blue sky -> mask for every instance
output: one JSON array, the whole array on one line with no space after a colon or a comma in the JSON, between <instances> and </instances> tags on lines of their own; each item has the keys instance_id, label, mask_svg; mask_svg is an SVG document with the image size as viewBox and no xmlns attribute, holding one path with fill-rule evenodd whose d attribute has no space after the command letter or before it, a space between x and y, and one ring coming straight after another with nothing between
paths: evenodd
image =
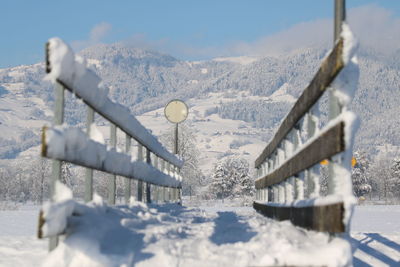
<instances>
[{"instance_id":1,"label":"blue sky","mask_svg":"<svg viewBox=\"0 0 400 267\"><path fill-rule=\"evenodd\" d=\"M0 32L2 37L0 44L0 68L35 63L43 60L43 47L47 39L57 36L70 43L74 49L79 50L97 43L127 42L132 45L143 46L163 51L179 58L192 60L241 53L237 49L233 52L232 47L238 44L252 47L261 40L291 29L302 23L318 23L332 18L333 0L279 0L274 1L260 0L203 0L199 1L181 0L154 0L138 1L116 0L112 1L98 0L70 0L66 1L52 0L1 0ZM381 11L381 16L389 16L392 21L398 19L400 14L400 1L392 0L373 1L369 0L347 0L347 8L351 10L366 6L370 7L369 14L379 7Z\"/></svg>"}]
</instances>

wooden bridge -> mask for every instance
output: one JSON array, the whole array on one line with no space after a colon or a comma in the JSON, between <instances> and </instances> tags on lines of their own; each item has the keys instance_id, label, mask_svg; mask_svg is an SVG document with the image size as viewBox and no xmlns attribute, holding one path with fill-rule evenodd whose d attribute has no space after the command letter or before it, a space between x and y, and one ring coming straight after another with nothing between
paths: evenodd
<instances>
[{"instance_id":1,"label":"wooden bridge","mask_svg":"<svg viewBox=\"0 0 400 267\"><path fill-rule=\"evenodd\" d=\"M357 80L358 69L353 57L356 46L350 31L344 22L345 14L343 1L335 1L336 7L334 47L326 57L312 80L281 124L272 140L255 161L256 175L256 198L253 205L254 209L265 215L278 221L289 220L295 225L308 229L332 233L346 233L354 200L352 196L350 172L353 139L357 121L354 114L348 111L347 107L352 97L354 84ZM114 205L116 193L116 176L124 176L125 202L128 203L132 195L131 188L132 181L137 181L137 200L149 203L181 203L181 187L182 177L180 172L183 162L179 157L167 151L148 130L141 125L128 109L110 100L100 78L84 65L84 60L74 54L67 44L57 38L53 38L46 44L46 71L55 88L55 112L53 126L43 128L42 156L53 159L51 191L52 201L56 201L56 186L61 176L61 165L63 161L86 167L85 194L85 202L93 200L93 170L99 170L109 174L108 205ZM64 124L64 95L67 90L73 94L87 106L87 116L86 131ZM39 231L39 238L50 237L50 251L56 248L59 236L68 232L69 224L50 230L48 213L42 212L40 216ZM111 149L91 138L96 113L110 123L110 145ZM117 131L125 134L125 151L116 150ZM321 172L321 162L328 162L325 167L329 171L324 182ZM327 190L321 195L321 183L326 183ZM131 156L136 153L135 161Z\"/></svg>"}]
</instances>

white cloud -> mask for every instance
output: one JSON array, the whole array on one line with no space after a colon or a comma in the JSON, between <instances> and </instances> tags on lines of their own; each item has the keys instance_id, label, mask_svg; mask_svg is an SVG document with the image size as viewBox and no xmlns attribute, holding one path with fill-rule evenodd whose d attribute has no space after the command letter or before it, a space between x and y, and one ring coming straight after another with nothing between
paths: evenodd
<instances>
[{"instance_id":1,"label":"white cloud","mask_svg":"<svg viewBox=\"0 0 400 267\"><path fill-rule=\"evenodd\" d=\"M249 42L239 41L217 46L205 46L181 43L167 39L155 40L149 40L145 34L138 34L123 42L125 45L145 49L149 49L159 51L185 59L206 59L218 57L240 56L244 55L251 56L257 56L274 55L289 52L297 48L324 45L332 40L330 35L333 25L329 19L300 23L286 30L273 35L260 38L254 42Z\"/></svg>"},{"instance_id":2,"label":"white cloud","mask_svg":"<svg viewBox=\"0 0 400 267\"><path fill-rule=\"evenodd\" d=\"M302 48L316 46L331 47L333 40L333 23L332 19L321 19L315 21L305 22L297 24L284 31L280 32L276 34L264 37L252 43L240 42L227 48L232 53L238 55L270 55L290 52L298 48ZM374 5L368 5L350 9L347 16L349 24L357 39L359 40L360 46L371 48L380 53L385 54L389 54L394 52L400 48L400 19L394 16L393 12L387 9Z\"/></svg>"},{"instance_id":3,"label":"white cloud","mask_svg":"<svg viewBox=\"0 0 400 267\"><path fill-rule=\"evenodd\" d=\"M103 22L96 25L92 28L90 32L89 37L87 40L79 40L71 42L72 47L76 50L78 51L90 46L100 43L106 35L110 32L112 28L111 24L104 22Z\"/></svg>"},{"instance_id":4,"label":"white cloud","mask_svg":"<svg viewBox=\"0 0 400 267\"><path fill-rule=\"evenodd\" d=\"M208 58L218 56L221 50L223 50L222 47L209 47L195 46L190 44L186 44L174 41L166 38L157 40L152 40L148 38L145 34L137 34L126 40L122 43L127 46L131 46L137 48L147 49L157 51L179 57L184 59L189 58L189 59L196 58Z\"/></svg>"},{"instance_id":5,"label":"white cloud","mask_svg":"<svg viewBox=\"0 0 400 267\"><path fill-rule=\"evenodd\" d=\"M297 49L305 47L320 46L327 46L327 44L332 42L332 37L331 35L333 24L329 19L321 19L315 21L307 22L303 22L295 25L286 30L269 36L263 37L254 42L238 42L227 49L235 55L249 55L258 56L273 55L290 52Z\"/></svg>"},{"instance_id":6,"label":"white cloud","mask_svg":"<svg viewBox=\"0 0 400 267\"><path fill-rule=\"evenodd\" d=\"M361 46L372 48L381 53L386 54L392 53L400 48L400 18L394 16L393 12L387 9L374 5L368 5L350 10L349 15L349 23L359 41Z\"/></svg>"},{"instance_id":7,"label":"white cloud","mask_svg":"<svg viewBox=\"0 0 400 267\"><path fill-rule=\"evenodd\" d=\"M184 59L207 59L216 57L241 56L255 56L278 55L284 53L289 53L297 49L312 47L322 47L331 48L333 40L333 20L328 18L305 22L294 25L283 31L267 36L261 37L254 42L238 41L216 46L205 46L179 42L169 39L152 40L144 34L137 34L126 40L122 42L126 45L146 49L156 50L165 53ZM393 12L378 5L373 4L358 7L349 10L347 15L350 26L362 47L369 47L381 53L392 53L400 48L400 18L396 17ZM104 22L95 26L91 31L87 40L76 41L72 43L73 47L78 50L101 42L104 37L110 32L111 28L110 24Z\"/></svg>"}]
</instances>

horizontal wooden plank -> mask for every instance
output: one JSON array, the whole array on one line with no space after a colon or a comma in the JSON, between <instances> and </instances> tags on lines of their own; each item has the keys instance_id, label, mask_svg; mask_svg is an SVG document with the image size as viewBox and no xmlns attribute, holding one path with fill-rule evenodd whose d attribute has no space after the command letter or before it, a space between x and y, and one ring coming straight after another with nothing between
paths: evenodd
<instances>
[{"instance_id":1,"label":"horizontal wooden plank","mask_svg":"<svg viewBox=\"0 0 400 267\"><path fill-rule=\"evenodd\" d=\"M291 110L283 121L273 138L260 155L255 162L255 167L258 168L265 160L278 146L282 140L296 124L318 100L343 68L344 64L342 57L343 49L343 38L336 45L329 55L322 63L318 71L308 86L303 92Z\"/></svg>"},{"instance_id":2,"label":"horizontal wooden plank","mask_svg":"<svg viewBox=\"0 0 400 267\"><path fill-rule=\"evenodd\" d=\"M262 214L268 217L279 221L290 220L294 225L302 227L306 229L322 232L337 233L341 233L345 232L345 226L343 222L344 214L344 205L342 202L328 205L318 206L297 207L291 206L276 206L258 203L259 202L253 202L253 208Z\"/></svg>"},{"instance_id":3,"label":"horizontal wooden plank","mask_svg":"<svg viewBox=\"0 0 400 267\"><path fill-rule=\"evenodd\" d=\"M87 70L83 76L78 78L71 78L67 79L62 76L63 72L58 73L56 81L72 93L73 93L96 112L115 125L124 132L159 157L180 168L183 166L183 161L174 154L170 152L159 142L157 138L150 133L130 112L128 108L113 102L108 96L102 96L101 90L99 89L98 85L101 80L93 71ZM52 52L50 42L46 43L46 72L51 73L53 69L51 58L51 54ZM72 69L65 72L69 72L73 73ZM72 49L70 52L73 53Z\"/></svg>"},{"instance_id":4,"label":"horizontal wooden plank","mask_svg":"<svg viewBox=\"0 0 400 267\"><path fill-rule=\"evenodd\" d=\"M293 157L272 173L265 176L255 181L255 185L256 189L262 189L281 182L290 177L295 175L304 170L309 168L323 160L332 157L332 156L345 150L344 130L345 124L343 121L339 121L338 123L322 134L310 144L304 148Z\"/></svg>"},{"instance_id":5,"label":"horizontal wooden plank","mask_svg":"<svg viewBox=\"0 0 400 267\"><path fill-rule=\"evenodd\" d=\"M108 149L106 145L96 142L89 138L81 130L74 128L45 128L43 129L42 144L42 156L48 158L60 160L72 163L81 166L129 178L134 179L161 186L175 188L181 188L181 182L176 178L166 174L147 163L142 161L133 161L130 155L112 149Z\"/></svg>"}]
</instances>

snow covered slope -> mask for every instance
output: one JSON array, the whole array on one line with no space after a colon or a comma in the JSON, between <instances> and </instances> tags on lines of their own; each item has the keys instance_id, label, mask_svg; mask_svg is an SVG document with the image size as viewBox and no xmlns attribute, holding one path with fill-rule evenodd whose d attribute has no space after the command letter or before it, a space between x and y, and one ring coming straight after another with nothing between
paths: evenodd
<instances>
[{"instance_id":1,"label":"snow covered slope","mask_svg":"<svg viewBox=\"0 0 400 267\"><path fill-rule=\"evenodd\" d=\"M277 124L289 110L291 105L314 74L327 50L322 48L305 49L281 57L253 58L244 57L220 59L196 62L187 62L160 53L132 48L118 44L93 46L80 53L87 59L88 63L102 78L105 85L110 88L111 98L128 107L137 114L143 114L140 121L157 132L168 127L155 125L154 121L163 122L162 107L172 98L182 98L190 104L191 110L190 124L199 132L199 148L203 154L203 169L209 169L211 161L229 154L246 155L258 153L272 134ZM40 127L51 120L53 98L52 89L49 83L42 81L44 74L43 63L30 66L22 66L0 70L0 166L9 164L4 159L14 159L23 152L40 144ZM360 51L361 82L351 109L361 115L362 125L356 140L356 148L361 147L373 152L377 145L388 144L399 147L400 133L396 118L400 112L398 88L400 79L400 65L369 51ZM84 110L74 103L66 109L68 124L80 124L84 116ZM234 102L234 106L225 106L226 109L235 106L249 106L248 113L242 115L243 109L232 110L231 114L211 111L229 101ZM256 101L263 101L270 104L268 111L258 110L265 118L265 123L261 122L263 117L251 116L260 108ZM34 149L29 152L35 154L39 149ZM158 113L159 117L153 118Z\"/></svg>"},{"instance_id":2,"label":"snow covered slope","mask_svg":"<svg viewBox=\"0 0 400 267\"><path fill-rule=\"evenodd\" d=\"M273 133L272 129L254 128L251 123L239 120L225 119L214 113L214 109L222 103L227 103L239 100L250 100L254 98L245 92L238 92L239 97L232 98L223 96L227 93L209 93L203 98L192 98L186 101L191 109L187 121L184 123L193 130L197 136L197 147L201 151L200 162L202 170L207 174L211 171L216 161L228 156L232 156L243 157L252 163L262 150L266 141ZM138 119L142 122L144 126L152 130L155 135L160 135L169 129L172 125L164 118L163 107L138 116ZM258 100L263 100L271 102L281 103L281 95L278 97L257 97ZM289 95L284 101L290 100L290 104L292 100Z\"/></svg>"},{"instance_id":3,"label":"snow covered slope","mask_svg":"<svg viewBox=\"0 0 400 267\"><path fill-rule=\"evenodd\" d=\"M21 66L13 68L0 70L0 159L16 157L19 153L39 144L40 139L39 134L40 129L45 123L51 119L52 113L49 107L49 85L44 86L41 81L43 74L43 63L30 66Z\"/></svg>"}]
</instances>

